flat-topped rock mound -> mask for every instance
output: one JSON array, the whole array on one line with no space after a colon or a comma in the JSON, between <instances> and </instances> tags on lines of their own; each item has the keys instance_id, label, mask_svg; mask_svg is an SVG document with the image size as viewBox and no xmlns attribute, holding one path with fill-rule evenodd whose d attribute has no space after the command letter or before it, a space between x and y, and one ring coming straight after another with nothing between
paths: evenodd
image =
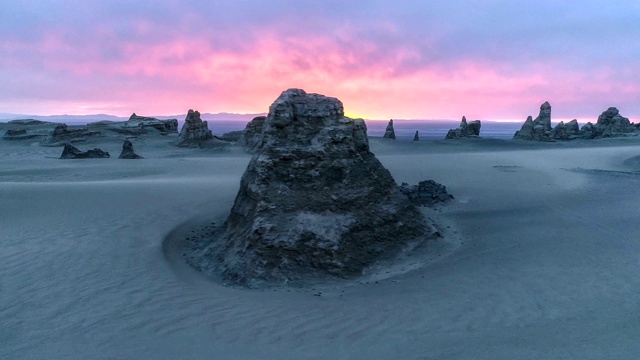
<instances>
[{"instance_id":1,"label":"flat-topped rock mound","mask_svg":"<svg viewBox=\"0 0 640 360\"><path fill-rule=\"evenodd\" d=\"M126 128L154 129L162 133L176 133L178 129L178 123L177 119L160 119L152 117L139 116L134 112L127 121L122 125Z\"/></svg>"},{"instance_id":2,"label":"flat-topped rock mound","mask_svg":"<svg viewBox=\"0 0 640 360\"><path fill-rule=\"evenodd\" d=\"M309 94L299 89L288 89L272 105L263 125L262 135L253 157L244 174L231 212L218 235L187 256L189 262L198 269L207 273L219 273L228 281L252 287L264 284L285 284L318 277L333 277L348 278L360 275L364 268L378 260L398 253L407 244L423 240L429 236L429 227L422 214L397 185L390 173L369 150L366 125L362 119L354 120L344 116L343 105L338 99L316 94Z\"/></svg>"}]
</instances>

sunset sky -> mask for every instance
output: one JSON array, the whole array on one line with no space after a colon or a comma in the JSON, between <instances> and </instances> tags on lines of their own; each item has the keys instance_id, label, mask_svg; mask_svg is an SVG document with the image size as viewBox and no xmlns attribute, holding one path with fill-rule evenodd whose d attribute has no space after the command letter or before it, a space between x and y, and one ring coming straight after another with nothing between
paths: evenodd
<instances>
[{"instance_id":1,"label":"sunset sky","mask_svg":"<svg viewBox=\"0 0 640 360\"><path fill-rule=\"evenodd\" d=\"M632 121L640 119L640 0L592 1L534 1L314 0L200 0L103 0L1 0L0 5L0 113L46 114L86 114L107 113L126 117L131 113L154 115L185 113L190 107L205 112L266 113L270 104L285 88L297 87L341 99L348 115L376 119L459 119L463 114L472 119L523 120L529 115L536 115L541 102L550 101L554 118L593 121L606 107L615 106Z\"/></svg>"}]
</instances>

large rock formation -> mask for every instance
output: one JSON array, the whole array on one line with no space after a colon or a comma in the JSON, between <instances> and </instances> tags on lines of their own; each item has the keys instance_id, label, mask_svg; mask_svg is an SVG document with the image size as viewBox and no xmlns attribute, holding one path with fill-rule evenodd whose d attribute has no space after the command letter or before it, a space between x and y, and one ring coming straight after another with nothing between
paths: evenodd
<instances>
[{"instance_id":1,"label":"large rock formation","mask_svg":"<svg viewBox=\"0 0 640 360\"><path fill-rule=\"evenodd\" d=\"M370 151L364 120L353 120L345 117L342 103L337 99L316 94L308 94L299 89L288 89L271 106L262 131L262 141L244 173L235 202L219 236L195 250L188 262L203 272L221 272L225 279L252 287L267 283L285 284L324 276L351 277L361 274L364 268L379 259L393 255L408 243L426 239L430 234L423 215L401 191L390 174Z\"/></svg>"},{"instance_id":2,"label":"large rock formation","mask_svg":"<svg viewBox=\"0 0 640 360\"><path fill-rule=\"evenodd\" d=\"M75 147L69 143L66 143L64 146L63 152L60 157L60 159L74 159L97 158L107 158L111 157L109 153L96 148L88 151L84 152Z\"/></svg>"},{"instance_id":3,"label":"large rock formation","mask_svg":"<svg viewBox=\"0 0 640 360\"><path fill-rule=\"evenodd\" d=\"M50 135L42 144L46 146L59 146L67 143L78 142L82 142L87 141L91 137L101 135L101 132L92 130L85 126L80 126L73 128L68 127L67 124L57 124L53 130Z\"/></svg>"},{"instance_id":4,"label":"large rock formation","mask_svg":"<svg viewBox=\"0 0 640 360\"><path fill-rule=\"evenodd\" d=\"M124 140L124 141L121 154L120 153L119 159L142 159L143 157L138 155L134 152L133 145L129 140Z\"/></svg>"},{"instance_id":5,"label":"large rock formation","mask_svg":"<svg viewBox=\"0 0 640 360\"><path fill-rule=\"evenodd\" d=\"M185 122L180 132L178 142L178 146L187 147L198 146L202 146L209 140L213 139L212 131L208 129L208 122L202 120L198 111L190 109L186 117Z\"/></svg>"},{"instance_id":6,"label":"large rock formation","mask_svg":"<svg viewBox=\"0 0 640 360\"><path fill-rule=\"evenodd\" d=\"M517 131L514 136L514 139L529 140L546 141L550 140L551 126L551 106L547 101L540 106L540 111L538 116L534 121L530 115L523 125L520 131Z\"/></svg>"},{"instance_id":7,"label":"large rock formation","mask_svg":"<svg viewBox=\"0 0 640 360\"><path fill-rule=\"evenodd\" d=\"M250 149L255 149L260 145L260 141L263 128L266 117L264 116L259 116L252 119L246 126L243 132L242 145Z\"/></svg>"},{"instance_id":8,"label":"large rock formation","mask_svg":"<svg viewBox=\"0 0 640 360\"><path fill-rule=\"evenodd\" d=\"M388 124L385 130L385 135L384 133L383 138L394 139L396 139L395 131L393 125L393 119L391 119L388 123Z\"/></svg>"},{"instance_id":9,"label":"large rock formation","mask_svg":"<svg viewBox=\"0 0 640 360\"><path fill-rule=\"evenodd\" d=\"M178 127L178 123L177 119L168 119L164 120L156 118L150 117L139 116L133 113L130 117L124 124L124 128L139 128L143 130L150 128L154 129L162 133L173 133L177 132Z\"/></svg>"},{"instance_id":10,"label":"large rock formation","mask_svg":"<svg viewBox=\"0 0 640 360\"><path fill-rule=\"evenodd\" d=\"M464 115L458 128L449 130L445 138L446 139L469 138L475 138L479 137L481 125L481 120L475 120L468 123Z\"/></svg>"}]
</instances>

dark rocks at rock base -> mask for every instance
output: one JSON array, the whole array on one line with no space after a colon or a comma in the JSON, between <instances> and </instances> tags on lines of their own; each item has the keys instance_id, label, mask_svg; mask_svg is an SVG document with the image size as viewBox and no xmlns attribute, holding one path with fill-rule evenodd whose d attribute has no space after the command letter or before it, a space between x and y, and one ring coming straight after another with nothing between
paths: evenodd
<instances>
[{"instance_id":1,"label":"dark rocks at rock base","mask_svg":"<svg viewBox=\"0 0 640 360\"><path fill-rule=\"evenodd\" d=\"M119 159L143 159L143 157L138 155L134 152L133 145L129 140L124 140L122 151L119 157Z\"/></svg>"},{"instance_id":2,"label":"dark rocks at rock base","mask_svg":"<svg viewBox=\"0 0 640 360\"><path fill-rule=\"evenodd\" d=\"M208 125L206 121L201 120L199 112L190 109L186 117L185 122L179 134L179 137L177 145L183 147L201 146L206 141L213 139L212 131L208 129Z\"/></svg>"},{"instance_id":3,"label":"dark rocks at rock base","mask_svg":"<svg viewBox=\"0 0 640 360\"><path fill-rule=\"evenodd\" d=\"M438 203L444 203L455 198L448 193L445 186L432 180L419 181L418 185L413 185L411 186L407 183L402 183L399 190L406 195L413 204L420 206L432 206Z\"/></svg>"},{"instance_id":4,"label":"dark rocks at rock base","mask_svg":"<svg viewBox=\"0 0 640 360\"><path fill-rule=\"evenodd\" d=\"M59 159L75 159L98 158L110 158L109 153L97 148L84 152L75 147L69 143L66 143L64 146L63 152Z\"/></svg>"},{"instance_id":5,"label":"dark rocks at rock base","mask_svg":"<svg viewBox=\"0 0 640 360\"><path fill-rule=\"evenodd\" d=\"M124 124L124 128L139 128L143 130L150 128L158 131L162 133L173 133L177 132L178 128L178 123L177 119L161 119L150 117L139 116L133 113L130 117Z\"/></svg>"},{"instance_id":6,"label":"dark rocks at rock base","mask_svg":"<svg viewBox=\"0 0 640 360\"><path fill-rule=\"evenodd\" d=\"M219 137L217 137L221 140L233 142L238 142L242 140L243 138L244 131L240 130L236 130L238 131L233 131L226 133L225 133Z\"/></svg>"},{"instance_id":7,"label":"dark rocks at rock base","mask_svg":"<svg viewBox=\"0 0 640 360\"><path fill-rule=\"evenodd\" d=\"M444 139L472 138L476 138L479 137L481 125L481 120L475 120L468 123L464 115L458 128L454 129L450 129Z\"/></svg>"},{"instance_id":8,"label":"dark rocks at rock base","mask_svg":"<svg viewBox=\"0 0 640 360\"><path fill-rule=\"evenodd\" d=\"M427 224L422 214L399 189L391 175L370 151L364 120L344 118L343 105L338 99L316 94L308 94L299 89L288 89L272 104L262 132L262 141L244 173L235 202L220 234L197 250L199 260L190 257L193 266L207 272L220 272L225 280L251 287L272 284L290 284L318 278L333 277L347 278L360 275L365 267L380 259L392 256L408 243L426 239L429 235Z\"/></svg>"},{"instance_id":9,"label":"dark rocks at rock base","mask_svg":"<svg viewBox=\"0 0 640 360\"><path fill-rule=\"evenodd\" d=\"M248 122L243 132L242 145L250 149L254 149L260 146L260 142L261 136L266 116L259 116L254 118L249 122Z\"/></svg>"},{"instance_id":10,"label":"dark rocks at rock base","mask_svg":"<svg viewBox=\"0 0 640 360\"><path fill-rule=\"evenodd\" d=\"M101 135L101 132L97 131L93 131L86 126L82 126L75 128L70 128L65 124L58 124L53 130L49 137L45 140L42 144L46 146L59 146L66 143L75 142L82 142L87 140L88 138L96 136Z\"/></svg>"},{"instance_id":11,"label":"dark rocks at rock base","mask_svg":"<svg viewBox=\"0 0 640 360\"><path fill-rule=\"evenodd\" d=\"M530 115L523 125L520 131L517 131L514 136L514 139L544 141L551 141L550 135L552 130L551 125L551 106L547 101L540 106L540 111L538 116L534 121Z\"/></svg>"},{"instance_id":12,"label":"dark rocks at rock base","mask_svg":"<svg viewBox=\"0 0 640 360\"><path fill-rule=\"evenodd\" d=\"M413 141L419 141L419 134L417 130L414 135Z\"/></svg>"},{"instance_id":13,"label":"dark rocks at rock base","mask_svg":"<svg viewBox=\"0 0 640 360\"><path fill-rule=\"evenodd\" d=\"M396 139L395 131L393 125L393 119L391 119L388 123L388 124L385 130L385 135L384 133L383 138L394 139Z\"/></svg>"}]
</instances>

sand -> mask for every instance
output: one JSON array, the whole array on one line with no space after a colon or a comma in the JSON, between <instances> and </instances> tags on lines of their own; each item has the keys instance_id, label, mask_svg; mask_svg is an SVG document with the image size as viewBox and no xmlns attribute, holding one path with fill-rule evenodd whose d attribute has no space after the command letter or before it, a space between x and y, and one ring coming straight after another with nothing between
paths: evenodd
<instances>
[{"instance_id":1,"label":"sand","mask_svg":"<svg viewBox=\"0 0 640 360\"><path fill-rule=\"evenodd\" d=\"M540 144L505 141L406 142L371 139L371 148L399 183L433 179L446 185L456 198L450 205L426 213L440 224L444 237L394 268L375 269L358 281L334 283L299 289L244 290L209 281L183 263L179 243L196 225L223 220L231 207L249 156L239 149L224 151L173 148L165 138L134 142L135 149L145 160L117 160L122 143L79 145L81 149L98 146L112 154L112 159L57 160L62 150L0 140L0 358L5 359L583 359L640 359L640 228L638 224L640 139L617 139L588 142Z\"/></svg>"}]
</instances>

